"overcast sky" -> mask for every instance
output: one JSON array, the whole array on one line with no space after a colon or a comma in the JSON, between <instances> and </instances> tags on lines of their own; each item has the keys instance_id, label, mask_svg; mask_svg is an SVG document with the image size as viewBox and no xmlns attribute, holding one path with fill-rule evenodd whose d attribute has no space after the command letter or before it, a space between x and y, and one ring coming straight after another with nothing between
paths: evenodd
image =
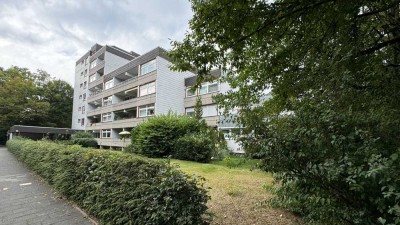
<instances>
[{"instance_id":1,"label":"overcast sky","mask_svg":"<svg viewBox=\"0 0 400 225\"><path fill-rule=\"evenodd\" d=\"M96 43L103 45L115 45L123 49L141 54L159 46L170 50L170 40L181 40L188 29L188 21L192 15L190 4L187 0L80 0L0 0L0 67L7 68L13 65L27 68L33 71L41 68L54 76L73 84L75 66L75 62Z\"/></svg>"}]
</instances>

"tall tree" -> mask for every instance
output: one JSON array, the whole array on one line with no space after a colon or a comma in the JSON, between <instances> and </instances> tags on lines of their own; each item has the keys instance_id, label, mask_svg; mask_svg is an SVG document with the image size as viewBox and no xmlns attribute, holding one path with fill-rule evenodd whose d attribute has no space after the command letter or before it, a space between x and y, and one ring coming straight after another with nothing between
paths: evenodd
<instances>
[{"instance_id":1,"label":"tall tree","mask_svg":"<svg viewBox=\"0 0 400 225\"><path fill-rule=\"evenodd\" d=\"M51 80L44 84L41 92L42 100L49 103L50 107L48 113L48 122L50 126L61 127L69 127L72 119L73 94L73 89L70 84L64 81L60 80Z\"/></svg>"},{"instance_id":2,"label":"tall tree","mask_svg":"<svg viewBox=\"0 0 400 225\"><path fill-rule=\"evenodd\" d=\"M318 224L400 224L400 179L397 174L400 169L400 118L400 61L399 57L400 43L399 0L375 1L355 0L351 1L313 0L242 1L236 0L192 0L193 17L190 22L191 29L182 42L172 42L173 50L169 53L178 70L197 70L199 75L199 85L213 68L218 67L227 73L220 81L230 83L232 90L216 98L217 102L227 110L240 107L238 120L249 135L242 139L247 151L262 158L265 162L263 168L276 174L276 180L281 183L275 204L286 207L303 215L305 220ZM267 101L261 101L271 87L273 97Z\"/></svg>"},{"instance_id":3,"label":"tall tree","mask_svg":"<svg viewBox=\"0 0 400 225\"><path fill-rule=\"evenodd\" d=\"M6 132L12 126L17 124L22 125L45 126L68 127L71 120L72 108L72 101L73 89L66 81L54 80L46 71L38 71L38 73L31 73L28 69L16 67L10 67L8 70L0 69L0 143L4 143L6 139Z\"/></svg>"}]
</instances>

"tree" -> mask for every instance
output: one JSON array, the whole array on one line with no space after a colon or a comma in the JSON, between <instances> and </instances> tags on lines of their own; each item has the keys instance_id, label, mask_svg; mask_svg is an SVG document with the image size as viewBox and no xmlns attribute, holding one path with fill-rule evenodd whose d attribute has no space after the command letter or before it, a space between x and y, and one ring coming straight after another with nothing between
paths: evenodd
<instances>
[{"instance_id":1,"label":"tree","mask_svg":"<svg viewBox=\"0 0 400 225\"><path fill-rule=\"evenodd\" d=\"M202 104L201 97L199 96L197 96L194 108L194 116L197 120L201 120L202 118L203 112L202 108Z\"/></svg>"},{"instance_id":2,"label":"tree","mask_svg":"<svg viewBox=\"0 0 400 225\"><path fill-rule=\"evenodd\" d=\"M44 126L68 127L71 120L72 104L72 98L73 90L71 86L64 81L57 80L53 80L49 74L44 71L38 71L38 73L31 73L28 69L16 67L10 67L8 70L0 69L0 143L4 143L6 139L6 132L12 126L17 124L21 125Z\"/></svg>"},{"instance_id":3,"label":"tree","mask_svg":"<svg viewBox=\"0 0 400 225\"><path fill-rule=\"evenodd\" d=\"M59 80L51 80L44 84L41 90L42 100L47 102L51 105L48 114L48 122L51 126L60 127L69 127L72 119L73 95L73 89L70 84L65 81Z\"/></svg>"},{"instance_id":4,"label":"tree","mask_svg":"<svg viewBox=\"0 0 400 225\"><path fill-rule=\"evenodd\" d=\"M212 0L208 1L192 0L193 17L190 22L191 29L182 42L172 41L173 49L170 54L177 70L198 70L198 85L207 79L207 74L214 68L219 67L227 74L219 80L228 83L233 89L227 93L218 95L215 100L227 111L235 107L240 108L238 119L248 135L242 138L247 151L262 158L264 162L263 168L276 174L275 178L279 185L275 205L288 208L303 215L306 221L318 224L400 224L400 209L398 201L400 194L400 180L397 175L400 170L400 125L400 64L399 53L400 41L399 0L377 1L290 0L266 1ZM264 102L266 92L272 87L272 98Z\"/></svg>"}]
</instances>

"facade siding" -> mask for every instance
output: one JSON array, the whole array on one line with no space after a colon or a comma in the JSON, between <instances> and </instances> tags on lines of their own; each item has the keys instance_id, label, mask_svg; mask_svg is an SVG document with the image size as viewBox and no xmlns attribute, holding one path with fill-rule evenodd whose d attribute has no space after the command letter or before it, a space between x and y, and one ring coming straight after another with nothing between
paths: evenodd
<instances>
[{"instance_id":1,"label":"facade siding","mask_svg":"<svg viewBox=\"0 0 400 225\"><path fill-rule=\"evenodd\" d=\"M185 112L184 104L185 94L185 90L184 79L193 76L194 74L190 72L179 72L170 70L169 67L172 63L161 57L157 57L157 70L156 93L156 106L155 110L156 114L167 114L170 110L175 113L180 114L184 114Z\"/></svg>"}]
</instances>

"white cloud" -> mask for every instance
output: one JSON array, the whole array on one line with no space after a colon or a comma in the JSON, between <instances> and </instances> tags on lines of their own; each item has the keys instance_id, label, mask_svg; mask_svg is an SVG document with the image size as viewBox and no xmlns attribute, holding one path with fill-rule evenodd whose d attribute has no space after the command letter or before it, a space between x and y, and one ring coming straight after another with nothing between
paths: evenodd
<instances>
[{"instance_id":1,"label":"white cloud","mask_svg":"<svg viewBox=\"0 0 400 225\"><path fill-rule=\"evenodd\" d=\"M94 43L115 45L129 51L144 53L158 46L170 49L170 39L177 40L182 39L185 32L188 28L188 21L192 15L190 3L184 0L171 0L167 1L149 0L145 1L137 0L122 0L118 1L104 0L12 0L1 0L0 5L0 67L7 68L13 65L28 68L32 71L42 69L59 78L73 84L75 63Z\"/></svg>"}]
</instances>

